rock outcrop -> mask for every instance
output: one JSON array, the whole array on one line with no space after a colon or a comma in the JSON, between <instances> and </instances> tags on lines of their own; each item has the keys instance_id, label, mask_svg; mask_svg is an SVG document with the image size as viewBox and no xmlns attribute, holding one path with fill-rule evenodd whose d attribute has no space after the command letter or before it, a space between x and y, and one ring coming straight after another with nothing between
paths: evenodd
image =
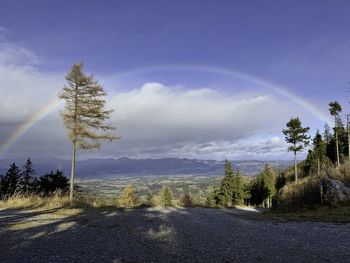
<instances>
[{"instance_id":1,"label":"rock outcrop","mask_svg":"<svg viewBox=\"0 0 350 263\"><path fill-rule=\"evenodd\" d=\"M339 204L337 203L343 202L350 201L350 188L345 186L341 181L333 179L331 179L328 177L324 177L321 182L322 186L322 191L323 191L322 195L323 203L330 206L335 207Z\"/></svg>"}]
</instances>

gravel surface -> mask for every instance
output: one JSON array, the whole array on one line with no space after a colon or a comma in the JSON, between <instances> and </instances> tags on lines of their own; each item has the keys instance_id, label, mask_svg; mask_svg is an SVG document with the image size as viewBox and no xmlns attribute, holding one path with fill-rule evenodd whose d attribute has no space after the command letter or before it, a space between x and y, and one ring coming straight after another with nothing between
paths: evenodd
<instances>
[{"instance_id":1,"label":"gravel surface","mask_svg":"<svg viewBox=\"0 0 350 263\"><path fill-rule=\"evenodd\" d=\"M350 224L337 224L310 222L286 222L280 223L273 221L250 219L243 215L254 212L244 211L195 208L183 209L167 208L165 209L138 209L130 211L93 209L83 210L56 210L36 211L6 210L0 211L0 262L350 262Z\"/></svg>"}]
</instances>

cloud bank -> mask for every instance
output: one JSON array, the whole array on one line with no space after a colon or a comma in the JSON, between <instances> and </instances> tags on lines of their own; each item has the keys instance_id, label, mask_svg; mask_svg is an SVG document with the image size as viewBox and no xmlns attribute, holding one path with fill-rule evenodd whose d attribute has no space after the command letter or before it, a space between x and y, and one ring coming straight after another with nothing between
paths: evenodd
<instances>
[{"instance_id":1,"label":"cloud bank","mask_svg":"<svg viewBox=\"0 0 350 263\"><path fill-rule=\"evenodd\" d=\"M296 109L286 101L271 94L261 94L249 90L236 94L228 89L219 91L211 88L190 88L182 86L172 86L155 82L148 82L141 86L131 90L119 92L111 87L104 87L109 91L108 107L116 109L110 121L117 127L116 133L122 137L119 141L104 146L101 151L80 154L81 157L117 157L126 156L140 158L180 157L214 159L230 158L235 159L283 159L286 154L286 146L281 137L281 130L289 118L297 114L303 114L302 109ZM64 73L49 73L39 69L37 65L40 59L25 48L5 42L0 37L0 85L2 100L0 107L0 145L5 143L14 131L33 114L44 107L49 101L55 98L64 84ZM44 157L57 157L70 158L70 148L66 133L56 109L43 120L37 123L16 142L2 158L25 158L29 156ZM99 81L103 84L103 78Z\"/></svg>"}]
</instances>

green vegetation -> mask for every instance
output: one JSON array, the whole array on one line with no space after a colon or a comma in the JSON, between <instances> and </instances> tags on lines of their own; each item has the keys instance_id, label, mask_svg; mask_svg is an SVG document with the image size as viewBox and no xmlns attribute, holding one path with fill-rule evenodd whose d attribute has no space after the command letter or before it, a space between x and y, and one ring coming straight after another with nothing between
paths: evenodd
<instances>
[{"instance_id":1,"label":"green vegetation","mask_svg":"<svg viewBox=\"0 0 350 263\"><path fill-rule=\"evenodd\" d=\"M286 124L287 128L287 129L282 130L282 131L285 136L285 138L286 142L291 144L293 145L288 148L289 151L293 151L294 153L294 169L295 181L297 181L298 180L296 156L297 152L302 151L309 143L309 138L310 138L307 134L308 130L309 132L309 127L304 128L303 126L302 128L301 121L297 118L291 118L289 122Z\"/></svg>"},{"instance_id":2,"label":"green vegetation","mask_svg":"<svg viewBox=\"0 0 350 263\"><path fill-rule=\"evenodd\" d=\"M27 196L35 194L42 196L48 196L53 194L59 192L63 194L67 191L68 185L68 179L64 177L61 171L58 170L54 173L52 170L51 172L39 177L34 177L35 171L33 167L32 163L29 158L23 168L22 172L15 163L11 164L5 176L0 175L0 199L5 200L10 198L13 196Z\"/></svg>"},{"instance_id":3,"label":"green vegetation","mask_svg":"<svg viewBox=\"0 0 350 263\"><path fill-rule=\"evenodd\" d=\"M273 170L266 164L264 169L261 174L258 175L252 182L250 189L250 203L254 205L258 205L262 204L265 207L270 208L272 204L272 198L274 198L276 194L276 176L277 172Z\"/></svg>"},{"instance_id":4,"label":"green vegetation","mask_svg":"<svg viewBox=\"0 0 350 263\"><path fill-rule=\"evenodd\" d=\"M230 207L234 205L242 205L245 199L247 198L248 194L241 175L239 171L233 171L231 163L230 164L226 159L225 164L225 170L223 179L222 179L220 188L214 188L212 192L208 195L206 204L210 207L220 206L221 207Z\"/></svg>"},{"instance_id":5,"label":"green vegetation","mask_svg":"<svg viewBox=\"0 0 350 263\"><path fill-rule=\"evenodd\" d=\"M339 115L339 114L342 110L342 108L340 104L336 101L334 101L329 103L329 110L331 115L334 116L334 130L336 146L336 154L337 166L341 165L340 164L339 151L338 132L339 122L341 122Z\"/></svg>"},{"instance_id":6,"label":"green vegetation","mask_svg":"<svg viewBox=\"0 0 350 263\"><path fill-rule=\"evenodd\" d=\"M349 152L349 122L346 130L340 115L342 108L338 101L333 101L328 104L330 113L334 118L334 128L332 133L329 125L325 123L323 135L318 129L312 141L312 146L308 152L307 158L294 167L294 175L298 172L301 179L301 181L293 180L293 173L292 168L288 168L277 177L275 185L277 192L275 196L275 206L277 213L290 211L297 212L311 210L315 212L305 212L307 216L312 215L316 217L317 212L322 215L331 210L323 209L323 197L322 178L326 176L331 179L335 179L344 183L344 185L350 187L350 173ZM287 140L291 133L290 124L289 131L283 130ZM347 204L343 204L343 210L346 209ZM303 139L307 139L306 133ZM297 127L302 125L293 125ZM305 128L304 132L308 131Z\"/></svg>"}]
</instances>

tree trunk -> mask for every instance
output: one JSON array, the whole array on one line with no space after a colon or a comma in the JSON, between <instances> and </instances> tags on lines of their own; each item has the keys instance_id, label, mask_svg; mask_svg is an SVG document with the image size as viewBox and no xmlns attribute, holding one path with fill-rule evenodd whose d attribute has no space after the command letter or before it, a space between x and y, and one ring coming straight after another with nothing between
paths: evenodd
<instances>
[{"instance_id":1,"label":"tree trunk","mask_svg":"<svg viewBox=\"0 0 350 263\"><path fill-rule=\"evenodd\" d=\"M338 168L340 164L339 155L339 150L338 141L337 126L337 120L335 115L335 129L336 145L336 152L337 162L337 166Z\"/></svg>"},{"instance_id":2,"label":"tree trunk","mask_svg":"<svg viewBox=\"0 0 350 263\"><path fill-rule=\"evenodd\" d=\"M320 158L317 158L317 175L320 176Z\"/></svg>"},{"instance_id":3,"label":"tree trunk","mask_svg":"<svg viewBox=\"0 0 350 263\"><path fill-rule=\"evenodd\" d=\"M73 202L74 186L75 169L75 163L76 147L76 143L75 140L72 144L72 158L71 171L70 188L70 200L71 204Z\"/></svg>"},{"instance_id":4,"label":"tree trunk","mask_svg":"<svg viewBox=\"0 0 350 263\"><path fill-rule=\"evenodd\" d=\"M347 128L348 144L348 152L349 164L350 162L350 134L349 119L349 114L347 114Z\"/></svg>"},{"instance_id":5,"label":"tree trunk","mask_svg":"<svg viewBox=\"0 0 350 263\"><path fill-rule=\"evenodd\" d=\"M297 182L298 177L297 172L297 168L296 155L296 151L294 151L294 170L295 178L295 182Z\"/></svg>"},{"instance_id":6,"label":"tree trunk","mask_svg":"<svg viewBox=\"0 0 350 263\"><path fill-rule=\"evenodd\" d=\"M335 132L336 138L336 147L337 161L337 166L339 166L340 165L339 154L338 137L337 132Z\"/></svg>"}]
</instances>

